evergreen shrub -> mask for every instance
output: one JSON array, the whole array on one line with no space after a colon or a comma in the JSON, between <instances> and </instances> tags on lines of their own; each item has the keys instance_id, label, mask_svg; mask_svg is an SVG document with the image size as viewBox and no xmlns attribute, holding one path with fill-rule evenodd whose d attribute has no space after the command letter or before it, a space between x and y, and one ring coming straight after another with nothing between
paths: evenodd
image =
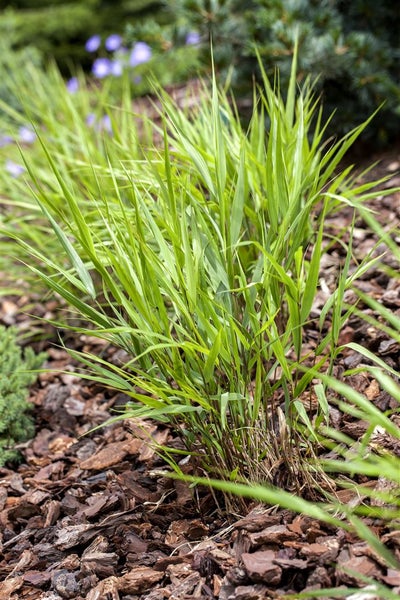
<instances>
[{"instance_id":1,"label":"evergreen shrub","mask_svg":"<svg viewBox=\"0 0 400 600\"><path fill-rule=\"evenodd\" d=\"M278 69L283 90L287 84L296 36L299 41L298 78L303 80L308 76L318 79L318 86L323 98L326 116L336 111L329 131L336 133L345 133L363 120L384 101L385 105L367 133L382 142L400 132L400 76L398 67L400 54L400 14L397 3L387 0L377 3L372 0L299 0L294 2L290 0L176 0L172 4L177 14L184 15L192 27L200 32L203 43L203 61L210 61L209 39L212 38L214 62L221 72L230 73L231 82L239 95L251 94L253 76L260 80L260 72L256 53L260 53L263 65L270 76Z\"/></svg>"},{"instance_id":2,"label":"evergreen shrub","mask_svg":"<svg viewBox=\"0 0 400 600\"><path fill-rule=\"evenodd\" d=\"M17 342L17 330L13 327L0 327L0 467L8 461L18 459L18 453L15 449L15 445L30 438L34 432L34 426L32 418L28 413L31 406L27 400L28 388L36 379L36 373L31 371L40 367L46 357L45 353L35 354L32 348L28 346L23 352Z\"/></svg>"},{"instance_id":3,"label":"evergreen shrub","mask_svg":"<svg viewBox=\"0 0 400 600\"><path fill-rule=\"evenodd\" d=\"M12 50L7 40L0 37L0 71L2 75L0 79L0 100L6 103L11 109L20 110L21 105L19 96L13 88L12 81L14 75L22 71L28 62L36 67L42 65L40 52L35 47L31 46L25 47L18 50ZM2 118L6 116L3 111ZM0 145L3 143L0 139Z\"/></svg>"}]
</instances>

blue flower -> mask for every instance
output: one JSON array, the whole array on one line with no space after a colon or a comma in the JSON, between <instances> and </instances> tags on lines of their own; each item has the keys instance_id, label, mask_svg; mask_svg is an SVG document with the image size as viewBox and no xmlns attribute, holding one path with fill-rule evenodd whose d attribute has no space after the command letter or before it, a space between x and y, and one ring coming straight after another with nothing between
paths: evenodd
<instances>
[{"instance_id":1,"label":"blue flower","mask_svg":"<svg viewBox=\"0 0 400 600\"><path fill-rule=\"evenodd\" d=\"M111 34L105 41L105 46L106 50L112 52L119 49L122 43L122 39L120 35L116 34Z\"/></svg>"},{"instance_id":2,"label":"blue flower","mask_svg":"<svg viewBox=\"0 0 400 600\"><path fill-rule=\"evenodd\" d=\"M89 113L86 118L86 124L90 127L94 126L96 119L95 114L93 113Z\"/></svg>"},{"instance_id":3,"label":"blue flower","mask_svg":"<svg viewBox=\"0 0 400 600\"><path fill-rule=\"evenodd\" d=\"M95 131L100 132L104 131L112 135L113 131L111 119L109 115L105 115L98 119L94 113L89 113L86 118L86 124L90 127L94 129Z\"/></svg>"},{"instance_id":4,"label":"blue flower","mask_svg":"<svg viewBox=\"0 0 400 600\"><path fill-rule=\"evenodd\" d=\"M118 60L114 60L111 64L111 74L116 77L117 77L121 76L123 71L123 67L122 63Z\"/></svg>"},{"instance_id":5,"label":"blue flower","mask_svg":"<svg viewBox=\"0 0 400 600\"><path fill-rule=\"evenodd\" d=\"M89 52L96 52L100 46L101 42L101 38L100 35L92 35L87 41L85 45L85 49Z\"/></svg>"},{"instance_id":6,"label":"blue flower","mask_svg":"<svg viewBox=\"0 0 400 600\"><path fill-rule=\"evenodd\" d=\"M111 134L112 134L113 130L112 129L112 124L111 119L109 115L104 115L101 120L99 128L99 130L104 130Z\"/></svg>"},{"instance_id":7,"label":"blue flower","mask_svg":"<svg viewBox=\"0 0 400 600\"><path fill-rule=\"evenodd\" d=\"M32 144L36 139L36 133L30 128L25 126L21 126L19 129L19 140L21 143Z\"/></svg>"},{"instance_id":8,"label":"blue flower","mask_svg":"<svg viewBox=\"0 0 400 600\"><path fill-rule=\"evenodd\" d=\"M79 88L79 82L77 78L78 77L72 77L67 81L66 86L69 93L73 94L77 92Z\"/></svg>"},{"instance_id":9,"label":"blue flower","mask_svg":"<svg viewBox=\"0 0 400 600\"><path fill-rule=\"evenodd\" d=\"M5 168L8 173L14 178L16 178L20 176L25 170L25 168L21 165L17 163L16 163L10 159L8 159L5 164Z\"/></svg>"},{"instance_id":10,"label":"blue flower","mask_svg":"<svg viewBox=\"0 0 400 600\"><path fill-rule=\"evenodd\" d=\"M132 68L140 64L147 62L151 59L152 53L150 46L144 42L137 42L133 48L130 55L129 64Z\"/></svg>"},{"instance_id":11,"label":"blue flower","mask_svg":"<svg viewBox=\"0 0 400 600\"><path fill-rule=\"evenodd\" d=\"M8 135L1 135L0 138L0 148L6 146L10 144L14 141L12 137Z\"/></svg>"},{"instance_id":12,"label":"blue flower","mask_svg":"<svg viewBox=\"0 0 400 600\"><path fill-rule=\"evenodd\" d=\"M191 31L186 35L185 42L188 45L196 45L200 43L200 35L199 33L195 31Z\"/></svg>"},{"instance_id":13,"label":"blue flower","mask_svg":"<svg viewBox=\"0 0 400 600\"><path fill-rule=\"evenodd\" d=\"M92 72L96 77L100 79L112 74L112 61L107 58L97 58L94 62L92 66Z\"/></svg>"}]
</instances>

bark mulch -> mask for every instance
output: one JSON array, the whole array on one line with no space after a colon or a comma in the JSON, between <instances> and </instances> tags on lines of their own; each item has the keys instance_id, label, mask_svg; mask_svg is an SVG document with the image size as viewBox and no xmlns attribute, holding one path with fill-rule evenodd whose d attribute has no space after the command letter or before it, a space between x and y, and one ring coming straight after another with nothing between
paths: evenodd
<instances>
[{"instance_id":1,"label":"bark mulch","mask_svg":"<svg viewBox=\"0 0 400 600\"><path fill-rule=\"evenodd\" d=\"M280 508L252 504L247 514L227 514L218 503L218 497L206 489L194 488L158 474L165 467L148 440L175 446L180 443L172 429L147 421L129 420L94 430L125 404L128 398L80 378L70 355L50 342L42 342L40 349L47 348L49 372L42 373L31 391L36 427L36 437L20 447L22 463L0 469L0 600L63 599L86 600L188 600L194 598L229 600L254 600L282 598L289 593L314 590L320 600L334 596L318 594L321 588L358 588L350 598L354 600L372 600L380 598L361 576L373 578L389 586L400 595L400 570L388 568L383 559L364 543L346 531ZM342 342L357 341L399 370L400 344L356 318L352 318L342 332ZM358 285L400 316L400 279L393 279L377 270L365 275ZM22 311L32 298L5 297L0 304L0 322L29 329L33 320ZM354 375L353 384L383 411L398 408L397 403L383 391L369 375ZM324 304L342 259L340 244L332 248L324 263L321 289L315 305L316 314ZM364 519L400 560L400 535L398 523L390 527L376 520ZM357 441L369 426L332 408L331 418L334 426ZM382 223L391 228L400 219L400 193L375 202ZM363 258L375 242L361 222L356 224L356 256ZM87 336L74 341L83 349L98 352L110 359L119 352ZM385 156L380 169L393 175L390 185L398 185L400 180L394 173L400 166L399 153ZM332 233L348 229L350 216L345 210L330 220ZM338 359L338 369L357 365L361 358L349 351ZM49 318L55 309L54 302L36 303L33 312ZM346 491L345 502L362 502L353 493ZM372 486L385 486L385 480L381 479L362 482ZM309 341L311 346L315 337L310 330ZM394 267L392 256L384 259ZM393 440L391 448L400 453Z\"/></svg>"}]
</instances>

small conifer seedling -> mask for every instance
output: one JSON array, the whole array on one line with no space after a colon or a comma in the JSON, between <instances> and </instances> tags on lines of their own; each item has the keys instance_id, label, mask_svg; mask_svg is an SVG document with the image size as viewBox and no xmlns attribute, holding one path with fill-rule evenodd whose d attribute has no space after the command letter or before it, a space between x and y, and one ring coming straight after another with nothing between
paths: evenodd
<instances>
[{"instance_id":1,"label":"small conifer seedling","mask_svg":"<svg viewBox=\"0 0 400 600\"><path fill-rule=\"evenodd\" d=\"M0 327L0 467L10 460L14 460L19 456L14 446L19 442L25 441L33 435L34 429L33 420L28 413L30 406L27 400L28 388L36 379L36 373L32 371L38 368L44 361L45 353L35 354L32 348L28 347L23 352L17 341L17 332L15 327Z\"/></svg>"}]
</instances>

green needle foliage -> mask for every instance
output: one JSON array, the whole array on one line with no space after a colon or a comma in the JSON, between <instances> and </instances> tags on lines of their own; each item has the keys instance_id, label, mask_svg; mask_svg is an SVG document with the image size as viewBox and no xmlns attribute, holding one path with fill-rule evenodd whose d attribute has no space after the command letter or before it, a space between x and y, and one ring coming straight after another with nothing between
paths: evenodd
<instances>
[{"instance_id":1,"label":"green needle foliage","mask_svg":"<svg viewBox=\"0 0 400 600\"><path fill-rule=\"evenodd\" d=\"M34 435L34 424L29 412L31 405L27 402L28 388L36 379L36 375L33 371L41 366L45 358L45 353L36 355L31 347L27 347L23 353L17 342L17 332L15 328L0 327L0 467L6 462L18 459L18 452L14 448L17 443L25 441Z\"/></svg>"},{"instance_id":2,"label":"green needle foliage","mask_svg":"<svg viewBox=\"0 0 400 600\"><path fill-rule=\"evenodd\" d=\"M318 286L321 256L325 252L324 217L345 203L353 207L378 194L373 188L377 182L358 184L350 166L340 172L340 161L369 122L364 123L341 139L323 144L325 125L310 83L297 91L295 60L285 101L280 94L278 80L273 86L263 73L263 87L255 94L253 114L247 131L243 131L234 102L212 82L211 93L205 84L196 107L185 112L161 92L160 123L147 123L146 149L139 146L128 96L119 107L107 107L114 136L98 135L101 142L93 146L91 133L85 133L82 116L69 97L63 113L50 106L34 122L41 139L41 151L24 153L29 184L42 212L51 253L26 226L23 237L16 227L7 234L18 239L25 260L48 287L62 297L83 324L74 328L103 338L128 353L125 364L113 364L96 355L78 354L86 376L129 395L133 401L119 417L148 417L175 425L197 470L232 481L272 482L289 490L312 492L319 480L318 467L312 460L317 435L301 400L314 375L300 369L310 359L317 372L335 355L326 351L336 338L330 332L312 357L303 350L303 340ZM368 265L368 257L350 277L345 267L336 297L338 323L343 317L339 307L344 291ZM21 182L9 182L9 194L21 198ZM79 131L79 145L69 131ZM60 88L60 107L66 93Z\"/></svg>"},{"instance_id":3,"label":"green needle foliage","mask_svg":"<svg viewBox=\"0 0 400 600\"><path fill-rule=\"evenodd\" d=\"M335 111L329 131L334 134L348 131L384 102L384 108L363 135L364 139L370 139L373 146L395 138L399 131L400 82L398 65L400 13L396 4L390 1L377 3L372 0L246 0L170 0L166 3L182 21L191 24L191 28L200 32L200 40L207 43L200 46L201 61L209 63L208 40L213 40L214 59L219 72L227 74L239 95L251 95L249 84L253 77L260 81L256 47L262 57L265 68L270 75L278 68L285 86L290 77L291 61L294 45L298 44L298 78L309 76L318 79L317 85L323 95L326 116Z\"/></svg>"}]
</instances>

